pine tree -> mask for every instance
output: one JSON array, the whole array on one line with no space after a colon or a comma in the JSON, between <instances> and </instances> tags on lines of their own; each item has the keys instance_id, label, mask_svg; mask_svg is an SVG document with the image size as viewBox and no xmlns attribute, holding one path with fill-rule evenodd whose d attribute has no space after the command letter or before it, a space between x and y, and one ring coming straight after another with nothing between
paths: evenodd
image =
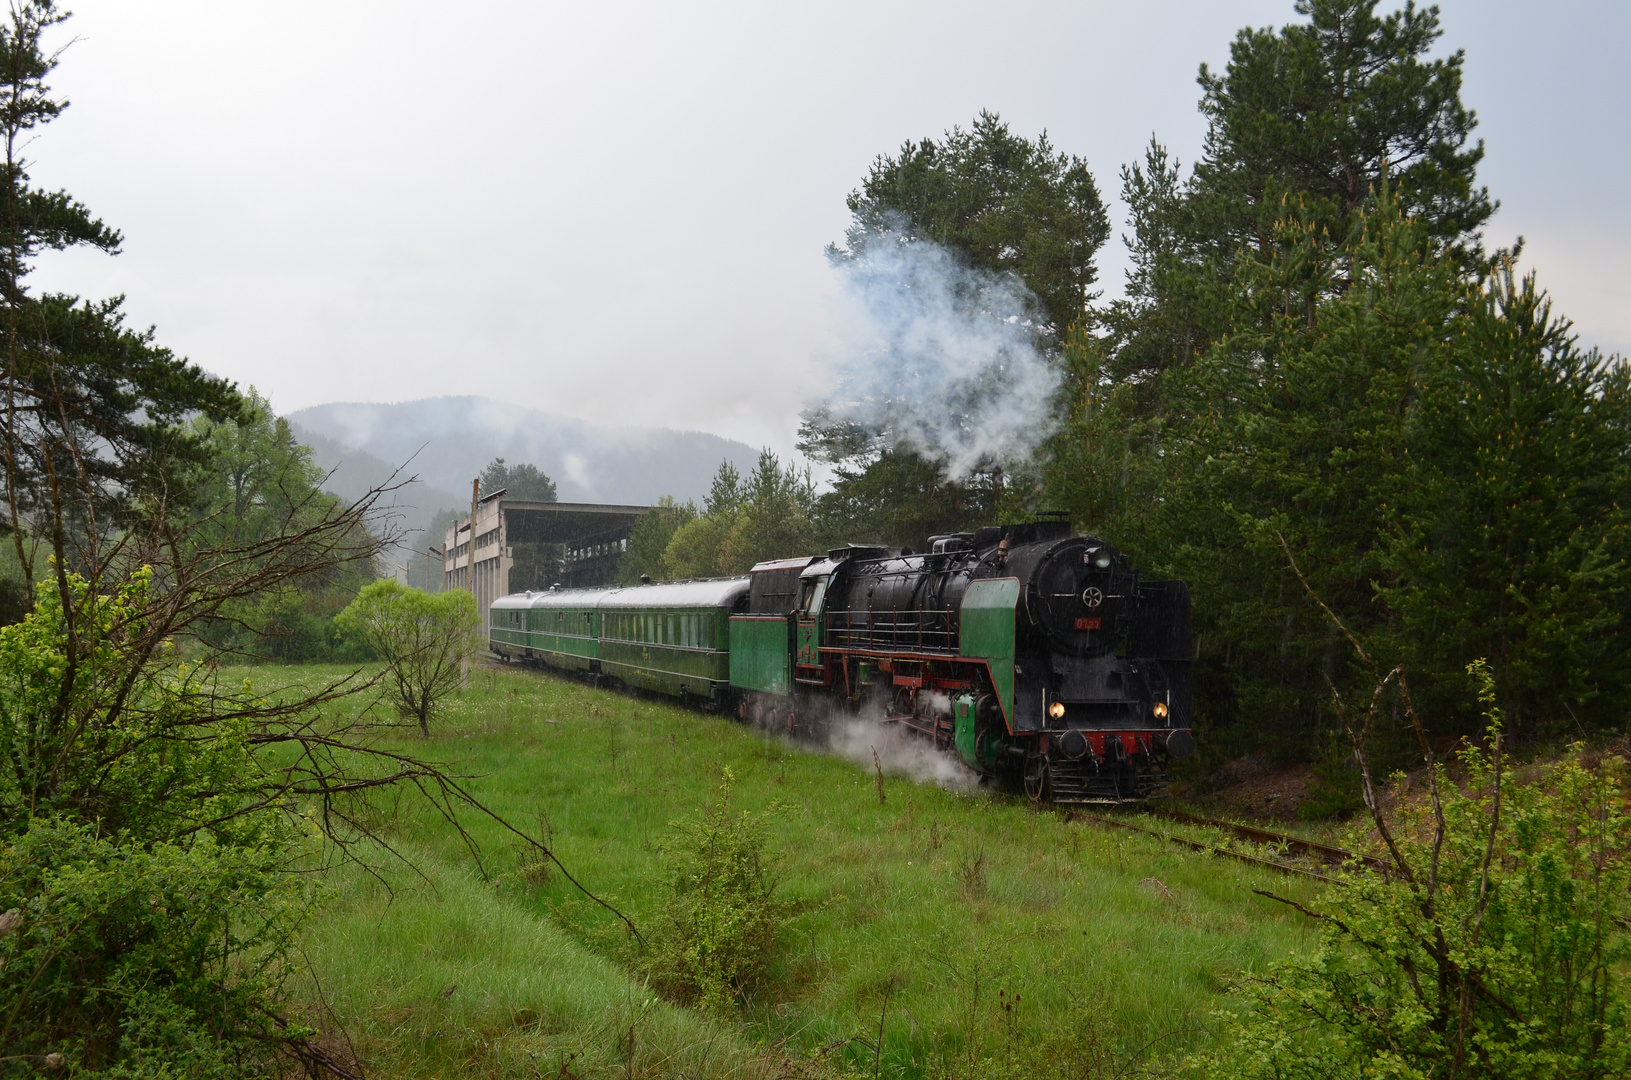
<instances>
[{"instance_id":1,"label":"pine tree","mask_svg":"<svg viewBox=\"0 0 1631 1080\"><path fill-rule=\"evenodd\" d=\"M1065 339L1089 321L1098 253L1109 236L1108 215L1086 160L1056 150L1044 132L1033 141L1012 133L996 114L983 111L968 131L955 126L939 141L929 138L903 144L897 156L881 156L847 202L853 216L844 248L829 247L829 255L840 260L865 258L871 246L929 240L948 250L959 264L998 278L1009 274L1023 284L1023 316L1043 353L1056 357ZM864 539L920 548L929 536L989 524L996 512L1002 480L995 463L987 462L971 476L948 477L945 462L900 440L887 420L871 431L816 409L805 413L799 449L835 466L833 490L821 500L822 531L829 542ZM977 310L979 297L965 294L956 302Z\"/></svg>"},{"instance_id":2,"label":"pine tree","mask_svg":"<svg viewBox=\"0 0 1631 1080\"><path fill-rule=\"evenodd\" d=\"M1446 732L1471 730L1466 665L1486 659L1514 731L1616 724L1631 686L1631 524L1623 507L1631 506L1631 378L1624 367L1578 347L1533 281L1469 273L1384 191L1349 243L1329 254L1314 224L1286 222L1276 231L1276 259L1242 272L1235 285L1239 328L1171 380L1165 452L1173 472L1140 537L1151 560L1191 582L1202 616L1203 666L1226 685L1207 720L1249 743L1282 740L1308 751L1329 721L1330 680L1341 687L1364 677L1288 566L1287 550L1296 555L1311 586L1388 665L1405 663L1429 723ZM1349 288L1287 309L1286 293L1322 262L1352 276Z\"/></svg>"},{"instance_id":3,"label":"pine tree","mask_svg":"<svg viewBox=\"0 0 1631 1080\"><path fill-rule=\"evenodd\" d=\"M167 516L188 510L197 495L187 480L210 456L202 434L185 422L199 413L216 423L241 416L243 401L228 381L209 375L154 343L152 334L125 327L121 297L97 302L61 294L32 295L24 282L40 252L85 246L116 254L122 238L65 191L49 192L33 186L22 150L38 129L56 119L68 105L45 82L57 65L59 53L45 51L42 38L69 16L49 0L20 0L0 22L0 135L6 155L0 166L4 217L0 222L0 304L4 310L4 415L0 423L0 463L4 469L5 521L30 595L37 548L42 543L52 551L59 593L68 594L66 574L78 568L100 589L99 575L117 534L137 521L162 531Z\"/></svg>"},{"instance_id":4,"label":"pine tree","mask_svg":"<svg viewBox=\"0 0 1631 1080\"><path fill-rule=\"evenodd\" d=\"M997 114L983 111L968 131L954 126L939 142L929 137L903 144L897 156L876 158L863 184L846 199L854 220L846 233L847 249L829 248L838 257L854 257L879 240L894 243L899 234L920 235L952 250L969 265L1000 274L1015 273L1041 302L1040 320L1057 339L1069 326L1083 322L1097 276L1094 259L1110 234L1104 203L1085 159L1055 150L1044 131L1035 141L1013 134Z\"/></svg>"},{"instance_id":5,"label":"pine tree","mask_svg":"<svg viewBox=\"0 0 1631 1080\"><path fill-rule=\"evenodd\" d=\"M1422 223L1429 243L1468 270L1486 262L1479 233L1497 207L1474 177L1484 153L1482 142L1470 143L1477 117L1460 100L1464 54L1427 58L1442 33L1436 7L1407 6L1384 17L1375 14L1376 0L1298 0L1296 10L1307 22L1238 32L1223 73L1200 67L1201 111L1209 122L1202 156L1187 179L1165 148L1153 140L1143 160L1122 170L1122 194L1131 211L1133 260L1126 300L1111 306L1106 321L1115 342L1115 376L1147 379L1192 359L1229 329L1228 289L1242 259L1260 261L1272 257L1277 223L1293 212L1330 246L1346 242L1385 179L1403 213Z\"/></svg>"}]
</instances>

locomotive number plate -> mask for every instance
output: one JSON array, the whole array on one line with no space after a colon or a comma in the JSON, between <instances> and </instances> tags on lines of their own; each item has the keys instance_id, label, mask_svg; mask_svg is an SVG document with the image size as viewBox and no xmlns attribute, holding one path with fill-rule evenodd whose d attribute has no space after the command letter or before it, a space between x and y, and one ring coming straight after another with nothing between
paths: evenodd
<instances>
[{"instance_id":1,"label":"locomotive number plate","mask_svg":"<svg viewBox=\"0 0 1631 1080\"><path fill-rule=\"evenodd\" d=\"M1101 620L1096 617L1079 617L1074 620L1074 626L1077 631L1098 630L1101 626Z\"/></svg>"}]
</instances>

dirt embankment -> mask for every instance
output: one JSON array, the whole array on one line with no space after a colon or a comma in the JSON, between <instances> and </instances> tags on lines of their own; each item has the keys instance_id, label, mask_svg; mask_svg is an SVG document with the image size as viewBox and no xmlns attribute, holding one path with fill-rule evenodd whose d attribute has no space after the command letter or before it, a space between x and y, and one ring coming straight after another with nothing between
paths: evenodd
<instances>
[{"instance_id":1,"label":"dirt embankment","mask_svg":"<svg viewBox=\"0 0 1631 1080\"><path fill-rule=\"evenodd\" d=\"M1277 765L1266 753L1255 753L1225 763L1200 782L1183 785L1183 790L1174 791L1179 797L1220 817L1288 821L1298 820L1298 809L1307 799L1310 786L1314 779L1311 767L1306 764Z\"/></svg>"},{"instance_id":2,"label":"dirt embankment","mask_svg":"<svg viewBox=\"0 0 1631 1080\"><path fill-rule=\"evenodd\" d=\"M1318 780L1310 764L1277 764L1263 751L1224 763L1200 782L1187 785L1175 795L1220 817L1292 822L1300 819L1300 810L1313 799ZM1631 760L1631 736L1614 741L1581 749L1554 747L1540 754L1534 746L1517 748L1513 756L1523 763L1513 767L1511 777L1519 784L1535 781L1546 764L1578 752L1582 766L1594 771L1610 756ZM1416 768L1407 775L1401 790L1387 777L1377 777L1377 792L1384 812L1392 812L1401 795L1406 799L1427 795L1426 769ZM1453 782L1462 775L1455 754L1465 744L1464 740L1433 746L1437 759L1446 763Z\"/></svg>"}]
</instances>

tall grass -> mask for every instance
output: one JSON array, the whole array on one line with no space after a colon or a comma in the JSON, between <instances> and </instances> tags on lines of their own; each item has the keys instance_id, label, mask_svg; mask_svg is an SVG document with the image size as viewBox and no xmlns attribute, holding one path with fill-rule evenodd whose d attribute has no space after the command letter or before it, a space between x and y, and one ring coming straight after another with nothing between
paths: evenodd
<instances>
[{"instance_id":1,"label":"tall grass","mask_svg":"<svg viewBox=\"0 0 1631 1080\"><path fill-rule=\"evenodd\" d=\"M383 882L354 871L345 872L334 904L312 932L305 951L318 970L329 1013L339 1021L372 1076L611 1076L766 1077L775 1075L774 1056L752 1046L738 1033L686 1009L661 1001L635 979L575 941L553 923L501 898L475 875L410 846L423 880L399 867L388 871Z\"/></svg>"},{"instance_id":2,"label":"tall grass","mask_svg":"<svg viewBox=\"0 0 1631 1080\"><path fill-rule=\"evenodd\" d=\"M778 1054L874 1076L972 1074L1043 1052L1055 1064L1077 1050L1120 1069L1142 1054L1173 1052L1204 1040L1207 1010L1222 981L1313 940L1299 915L1250 893L1266 884L1302 900L1316 886L1117 831L1104 830L999 794L958 794L885 775L883 800L870 770L745 728L740 724L531 672L479 670L425 739L406 730L386 737L460 766L479 797L514 822L548 831L555 849L579 880L647 928L661 923L669 826L716 799L723 768L733 771L732 805L768 815L769 847L779 853L780 895L794 901L770 969L742 1002L739 1022L722 1027L658 1001L639 979L640 951L618 922L482 819L467 822L484 853L485 881L456 833L423 807L403 801L388 827L430 880L393 869L394 901L379 884L347 871L332 910L314 930L310 950L337 1015L393 1073L424 1076L455 1067L495 1075L555 1075L562 1054L576 1053L576 1075L721 1075L787 1067ZM322 669L261 669L229 677L310 677ZM635 1057L627 1055L629 1024L635 1027Z\"/></svg>"}]
</instances>

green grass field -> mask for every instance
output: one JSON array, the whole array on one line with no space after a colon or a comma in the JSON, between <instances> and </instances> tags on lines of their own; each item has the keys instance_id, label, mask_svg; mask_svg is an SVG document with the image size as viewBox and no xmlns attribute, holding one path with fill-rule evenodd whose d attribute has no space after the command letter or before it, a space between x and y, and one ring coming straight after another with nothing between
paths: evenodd
<instances>
[{"instance_id":1,"label":"green grass field","mask_svg":"<svg viewBox=\"0 0 1631 1080\"><path fill-rule=\"evenodd\" d=\"M896 775L879 784L871 769L712 717L529 671L477 670L467 691L450 701L428 740L408 728L382 735L389 744L454 765L478 797L516 824L546 833L577 880L646 928L656 927L665 901L664 848L672 823L717 802L725 769L733 775L732 806L766 814L783 897L796 901L767 978L750 993L735 1022L718 1023L656 998L639 977L637 948L618 922L556 874L540 873L509 835L474 814L466 821L482 852L485 874L448 824L406 795L385 808L386 831L418 871L384 859L383 883L351 867L334 871L335 897L305 945L329 1005L375 1072L407 1076L558 1076L682 1076L798 1075L798 1069L888 1076L1112 1074L1140 1059L1179 1052L1204 1040L1209 1007L1227 979L1312 940L1310 927L1291 910L1251 893L1254 886L1306 900L1315 884L1027 807L1022 799L982 792L958 794ZM334 668L261 668L230 672L266 691Z\"/></svg>"}]
</instances>

